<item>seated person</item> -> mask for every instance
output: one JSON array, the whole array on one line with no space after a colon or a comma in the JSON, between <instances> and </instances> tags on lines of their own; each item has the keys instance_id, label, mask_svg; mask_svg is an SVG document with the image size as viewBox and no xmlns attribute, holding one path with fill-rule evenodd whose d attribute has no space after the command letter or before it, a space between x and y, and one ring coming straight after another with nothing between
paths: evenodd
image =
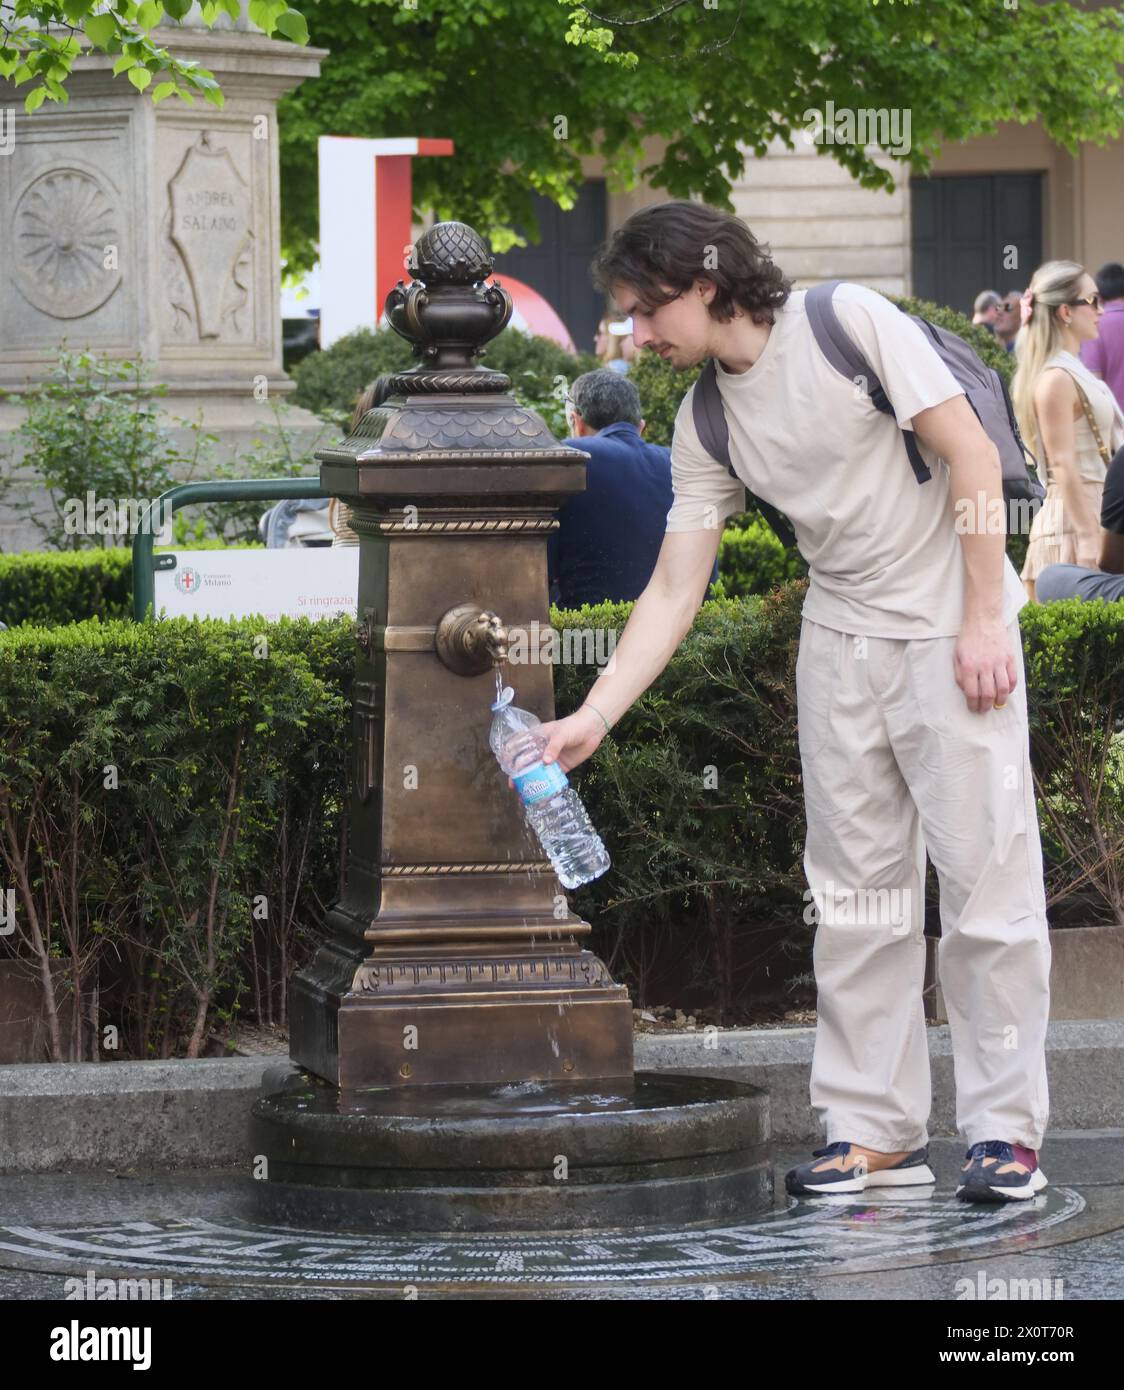
<instances>
[{"instance_id":1,"label":"seated person","mask_svg":"<svg viewBox=\"0 0 1124 1390\"><path fill-rule=\"evenodd\" d=\"M602 368L576 378L567 401L567 423L573 434L564 442L589 453L585 490L561 505L558 529L548 538L548 570L552 601L567 609L608 600L636 600L650 580L664 538L667 515L673 504L670 449L644 442L639 392L629 378ZM709 582L718 581L717 559Z\"/></svg>"},{"instance_id":2,"label":"seated person","mask_svg":"<svg viewBox=\"0 0 1124 1390\"><path fill-rule=\"evenodd\" d=\"M1101 599L1108 602L1124 599L1124 449L1120 449L1111 461L1105 476L1102 504L1100 568L1094 569L1068 564L1057 564L1046 567L1039 574L1036 585L1036 599L1041 602L1072 598L1087 600Z\"/></svg>"},{"instance_id":3,"label":"seated person","mask_svg":"<svg viewBox=\"0 0 1124 1390\"><path fill-rule=\"evenodd\" d=\"M328 498L312 499L287 499L274 505L259 519L259 532L267 548L292 548L330 546L332 538L327 519Z\"/></svg>"}]
</instances>

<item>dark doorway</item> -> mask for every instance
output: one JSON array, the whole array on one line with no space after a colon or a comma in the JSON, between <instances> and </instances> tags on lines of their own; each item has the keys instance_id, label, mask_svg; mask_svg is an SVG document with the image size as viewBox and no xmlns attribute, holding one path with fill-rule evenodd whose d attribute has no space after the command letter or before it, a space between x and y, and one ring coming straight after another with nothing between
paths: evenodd
<instances>
[{"instance_id":1,"label":"dark doorway","mask_svg":"<svg viewBox=\"0 0 1124 1390\"><path fill-rule=\"evenodd\" d=\"M971 314L975 295L987 288L1002 293L1025 288L1042 258L1042 177L1041 173L922 177L911 180L912 216L912 266L914 295ZM1018 265L1011 266L1013 247Z\"/></svg>"},{"instance_id":2,"label":"dark doorway","mask_svg":"<svg viewBox=\"0 0 1124 1390\"><path fill-rule=\"evenodd\" d=\"M597 323L604 310L604 299L591 287L590 267L594 254L606 238L606 187L603 180L589 180L582 185L575 206L566 212L546 196L532 195L541 235L538 243L514 249L495 257L495 272L501 279L505 272L525 282L547 298L566 325L579 351L592 352Z\"/></svg>"}]
</instances>

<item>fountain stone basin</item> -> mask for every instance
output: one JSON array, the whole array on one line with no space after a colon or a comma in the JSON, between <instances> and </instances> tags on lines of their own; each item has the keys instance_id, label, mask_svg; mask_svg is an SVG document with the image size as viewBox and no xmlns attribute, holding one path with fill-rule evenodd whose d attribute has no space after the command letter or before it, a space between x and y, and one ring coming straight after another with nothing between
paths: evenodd
<instances>
[{"instance_id":1,"label":"fountain stone basin","mask_svg":"<svg viewBox=\"0 0 1124 1390\"><path fill-rule=\"evenodd\" d=\"M344 1092L304 1071L294 1071L277 1091L256 1101L251 1114L251 1148L260 1176L252 1186L257 1213L266 1221L315 1229L434 1232L568 1231L722 1223L746 1218L772 1205L772 1178L765 1151L768 1134L768 1096L762 1089L722 1078L649 1071L595 1081L381 1087Z\"/></svg>"}]
</instances>

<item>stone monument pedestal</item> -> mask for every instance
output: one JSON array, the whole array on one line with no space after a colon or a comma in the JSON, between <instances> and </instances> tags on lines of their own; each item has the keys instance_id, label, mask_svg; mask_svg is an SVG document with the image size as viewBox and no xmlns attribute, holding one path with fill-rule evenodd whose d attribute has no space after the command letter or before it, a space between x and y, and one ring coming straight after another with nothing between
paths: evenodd
<instances>
[{"instance_id":1,"label":"stone monument pedestal","mask_svg":"<svg viewBox=\"0 0 1124 1390\"><path fill-rule=\"evenodd\" d=\"M143 356L151 381L168 384L160 407L175 434L174 418L196 420L220 438L220 452L240 452L274 425L271 402L290 394L294 385L282 369L278 98L317 73L327 50L267 38L245 19L212 30L201 25L193 12L183 24L165 20L160 37L172 51L214 72L226 99L221 109L197 95L193 106L171 96L159 105L111 72L116 56L91 49L77 59L68 86L69 104L46 104L29 116L23 110L24 91L0 81L0 104L14 108L14 146L0 164L0 323L0 390L19 391L49 375L60 344L117 359ZM308 412L291 407L285 421L312 445L325 426ZM0 402L0 436L10 432L25 418L22 408ZM12 549L11 538L0 516L0 545Z\"/></svg>"}]
</instances>

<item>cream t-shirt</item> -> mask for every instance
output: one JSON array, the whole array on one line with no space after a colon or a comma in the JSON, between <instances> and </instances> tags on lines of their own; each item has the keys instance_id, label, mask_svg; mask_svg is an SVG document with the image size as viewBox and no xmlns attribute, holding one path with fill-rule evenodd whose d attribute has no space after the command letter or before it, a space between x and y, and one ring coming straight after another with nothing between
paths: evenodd
<instances>
[{"instance_id":1,"label":"cream t-shirt","mask_svg":"<svg viewBox=\"0 0 1124 1390\"><path fill-rule=\"evenodd\" d=\"M899 638L956 636L962 627L965 573L947 465L918 441L932 478L919 485L906 453L899 426L909 428L914 415L963 392L916 323L880 294L857 284L840 284L832 297L838 319L877 373L899 422L877 411L862 388L836 371L820 352L805 313L803 291L794 291L778 313L762 354L748 371L732 374L716 363L717 381L729 423L731 460L741 482L702 449L692 418L693 386L679 408L671 451L674 500L665 524L668 531L708 530L746 507L745 486L783 512L793 524L799 549L809 566L809 588L801 611L810 620L847 633ZM1009 557L1003 557L1003 623L1007 625L1028 600Z\"/></svg>"}]
</instances>

